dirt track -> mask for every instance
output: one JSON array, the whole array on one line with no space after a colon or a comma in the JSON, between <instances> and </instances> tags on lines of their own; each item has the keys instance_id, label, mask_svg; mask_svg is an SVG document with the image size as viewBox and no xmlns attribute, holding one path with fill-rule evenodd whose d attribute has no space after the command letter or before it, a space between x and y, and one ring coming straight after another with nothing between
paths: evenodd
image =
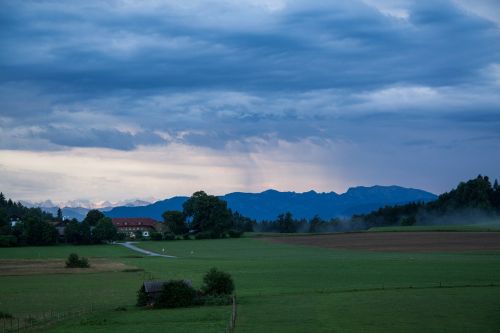
<instances>
[{"instance_id":1,"label":"dirt track","mask_svg":"<svg viewBox=\"0 0 500 333\"><path fill-rule=\"evenodd\" d=\"M372 251L403 252L455 252L500 250L500 232L367 232L365 233L350 233L306 236L272 237L266 239L273 242L300 245L330 248Z\"/></svg>"}]
</instances>

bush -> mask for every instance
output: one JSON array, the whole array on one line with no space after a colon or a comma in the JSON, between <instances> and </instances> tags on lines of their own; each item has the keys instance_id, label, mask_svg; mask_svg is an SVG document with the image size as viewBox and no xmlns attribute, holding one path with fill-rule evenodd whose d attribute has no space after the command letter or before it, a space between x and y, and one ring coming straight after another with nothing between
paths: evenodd
<instances>
[{"instance_id":1,"label":"bush","mask_svg":"<svg viewBox=\"0 0 500 333\"><path fill-rule=\"evenodd\" d=\"M71 253L68 257L67 261L66 262L66 268L86 268L90 267L90 266L86 257L79 258L79 256L75 253Z\"/></svg>"},{"instance_id":2,"label":"bush","mask_svg":"<svg viewBox=\"0 0 500 333\"><path fill-rule=\"evenodd\" d=\"M12 235L0 235L0 247L11 247L16 246L18 242L16 237Z\"/></svg>"},{"instance_id":3,"label":"bush","mask_svg":"<svg viewBox=\"0 0 500 333\"><path fill-rule=\"evenodd\" d=\"M162 234L158 232L152 232L150 235L151 240L156 241L161 241L162 239Z\"/></svg>"},{"instance_id":4,"label":"bush","mask_svg":"<svg viewBox=\"0 0 500 333\"><path fill-rule=\"evenodd\" d=\"M411 226L416 224L416 220L415 216L408 216L410 217L406 217L401 220L401 225L404 226Z\"/></svg>"},{"instance_id":5,"label":"bush","mask_svg":"<svg viewBox=\"0 0 500 333\"><path fill-rule=\"evenodd\" d=\"M234 238L240 238L242 236L243 232L244 231L232 229L228 231L228 233L229 237Z\"/></svg>"},{"instance_id":6,"label":"bush","mask_svg":"<svg viewBox=\"0 0 500 333\"><path fill-rule=\"evenodd\" d=\"M175 234L174 234L170 232L166 232L165 234L164 232L163 239L168 241L175 240L176 238Z\"/></svg>"},{"instance_id":7,"label":"bush","mask_svg":"<svg viewBox=\"0 0 500 333\"><path fill-rule=\"evenodd\" d=\"M214 233L210 232L200 232L195 235L195 239L197 240L210 239L219 238L217 237L213 237L215 236Z\"/></svg>"},{"instance_id":8,"label":"bush","mask_svg":"<svg viewBox=\"0 0 500 333\"><path fill-rule=\"evenodd\" d=\"M0 319L10 319L14 318L12 314L5 312L0 311Z\"/></svg>"},{"instance_id":9,"label":"bush","mask_svg":"<svg viewBox=\"0 0 500 333\"><path fill-rule=\"evenodd\" d=\"M227 273L222 271L217 270L216 268L212 268L206 274L203 279L204 284L201 290L207 295L228 295L232 293L234 289L234 283L231 276Z\"/></svg>"},{"instance_id":10,"label":"bush","mask_svg":"<svg viewBox=\"0 0 500 333\"><path fill-rule=\"evenodd\" d=\"M172 280L164 284L163 289L155 305L156 308L168 308L185 307L190 306L195 304L196 296L196 290L186 282L182 280Z\"/></svg>"},{"instance_id":11,"label":"bush","mask_svg":"<svg viewBox=\"0 0 500 333\"><path fill-rule=\"evenodd\" d=\"M127 238L127 234L123 233L124 232L119 232L118 234L117 232L116 240L118 241L122 241L126 239Z\"/></svg>"},{"instance_id":12,"label":"bush","mask_svg":"<svg viewBox=\"0 0 500 333\"><path fill-rule=\"evenodd\" d=\"M136 306L141 307L148 305L149 299L149 297L145 291L145 289L144 284L143 284L137 293L137 299Z\"/></svg>"}]
</instances>

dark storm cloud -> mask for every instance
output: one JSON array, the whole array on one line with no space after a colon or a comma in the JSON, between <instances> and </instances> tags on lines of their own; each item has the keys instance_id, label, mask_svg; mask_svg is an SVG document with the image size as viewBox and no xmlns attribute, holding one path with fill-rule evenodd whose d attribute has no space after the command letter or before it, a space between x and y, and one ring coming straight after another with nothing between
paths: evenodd
<instances>
[{"instance_id":1,"label":"dark storm cloud","mask_svg":"<svg viewBox=\"0 0 500 333\"><path fill-rule=\"evenodd\" d=\"M360 1L313 4L306 1L266 2L261 7L244 1L238 4L222 1L181 4L172 0L138 4L116 0L76 2L42 1L1 1L0 114L4 135L12 135L15 147L29 149L28 139L42 139L53 147L105 147L124 150L133 149L139 145L160 144L165 141L156 134L143 134L161 131L175 140L197 145L221 148L228 143L258 137L299 141L303 139L365 141L370 139L380 126L416 132L419 128L465 128L464 122L484 123L484 127L476 127L474 131L492 131L491 125L498 117L500 102L497 94L500 80L500 31L495 22L468 12L451 1L413 1L400 3L407 16L388 15L382 8ZM119 125L138 128L135 135L119 129ZM428 134L430 140L443 137L437 132ZM401 141L418 143L418 139L402 137Z\"/></svg>"},{"instance_id":2,"label":"dark storm cloud","mask_svg":"<svg viewBox=\"0 0 500 333\"><path fill-rule=\"evenodd\" d=\"M125 132L112 129L106 130L91 128L90 129L60 128L48 127L41 133L35 136L45 139L54 144L62 146L73 147L98 147L115 149L120 150L131 150L135 148L139 145L154 145L163 144L166 142L161 137L153 133L143 132L133 134L129 132Z\"/></svg>"}]
</instances>

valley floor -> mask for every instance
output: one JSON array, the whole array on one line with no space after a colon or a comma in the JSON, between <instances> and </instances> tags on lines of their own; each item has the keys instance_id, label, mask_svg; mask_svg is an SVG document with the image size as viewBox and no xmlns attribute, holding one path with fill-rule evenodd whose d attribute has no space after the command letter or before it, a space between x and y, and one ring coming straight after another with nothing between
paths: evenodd
<instances>
[{"instance_id":1,"label":"valley floor","mask_svg":"<svg viewBox=\"0 0 500 333\"><path fill-rule=\"evenodd\" d=\"M0 277L0 310L18 317L48 312L92 307L93 313L67 320L39 330L45 332L157 332L161 330L172 332L223 332L230 317L230 306L212 306L170 310L139 310L134 305L137 291L144 279L191 279L196 288L201 285L203 274L213 266L231 273L235 281L238 304L237 332L495 332L500 325L500 251L490 249L465 252L388 252L323 248L281 243L259 238L236 239L157 242L144 242L137 244L141 248L159 253L165 252L178 257L174 259L144 256L117 245L99 246L63 246L39 248L18 248L0 249L0 259L13 259L62 260L72 251L97 261L103 260L127 266L108 271L80 274L49 273L36 275L20 274Z\"/></svg>"}]
</instances>

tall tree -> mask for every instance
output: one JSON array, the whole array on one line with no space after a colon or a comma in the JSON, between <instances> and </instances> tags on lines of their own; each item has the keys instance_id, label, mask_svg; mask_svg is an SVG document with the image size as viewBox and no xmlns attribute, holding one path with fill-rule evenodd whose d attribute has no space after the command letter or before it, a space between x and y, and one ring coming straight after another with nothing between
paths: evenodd
<instances>
[{"instance_id":1,"label":"tall tree","mask_svg":"<svg viewBox=\"0 0 500 333\"><path fill-rule=\"evenodd\" d=\"M164 220L164 222L168 227L170 231L176 235L180 235L184 234L188 232L188 229L185 217L183 213L184 212L172 210L174 211L168 211L164 212L162 216Z\"/></svg>"},{"instance_id":2,"label":"tall tree","mask_svg":"<svg viewBox=\"0 0 500 333\"><path fill-rule=\"evenodd\" d=\"M73 219L67 223L65 229L65 238L67 243L77 244L81 244L82 242L82 236L80 224L76 219Z\"/></svg>"},{"instance_id":3,"label":"tall tree","mask_svg":"<svg viewBox=\"0 0 500 333\"><path fill-rule=\"evenodd\" d=\"M57 221L61 222L63 221L63 217L61 208L58 208L57 213Z\"/></svg>"},{"instance_id":4,"label":"tall tree","mask_svg":"<svg viewBox=\"0 0 500 333\"><path fill-rule=\"evenodd\" d=\"M92 238L95 243L101 243L107 241L112 241L116 239L117 235L117 229L112 222L111 218L105 217L98 221L96 227L92 231Z\"/></svg>"},{"instance_id":5,"label":"tall tree","mask_svg":"<svg viewBox=\"0 0 500 333\"><path fill-rule=\"evenodd\" d=\"M289 212L284 213L286 214L282 214L278 216L278 223L279 232L284 233L292 233L296 231L295 228L294 221L291 213Z\"/></svg>"},{"instance_id":6,"label":"tall tree","mask_svg":"<svg viewBox=\"0 0 500 333\"><path fill-rule=\"evenodd\" d=\"M184 214L191 222L191 228L200 232L206 232L211 233L213 237L220 237L231 228L231 215L227 207L227 202L220 200L217 196L207 195L203 190L195 193L183 204Z\"/></svg>"},{"instance_id":7,"label":"tall tree","mask_svg":"<svg viewBox=\"0 0 500 333\"><path fill-rule=\"evenodd\" d=\"M96 226L98 221L106 216L101 212L99 210L93 209L87 213L87 214L83 222L85 222L87 223L91 226Z\"/></svg>"}]
</instances>

